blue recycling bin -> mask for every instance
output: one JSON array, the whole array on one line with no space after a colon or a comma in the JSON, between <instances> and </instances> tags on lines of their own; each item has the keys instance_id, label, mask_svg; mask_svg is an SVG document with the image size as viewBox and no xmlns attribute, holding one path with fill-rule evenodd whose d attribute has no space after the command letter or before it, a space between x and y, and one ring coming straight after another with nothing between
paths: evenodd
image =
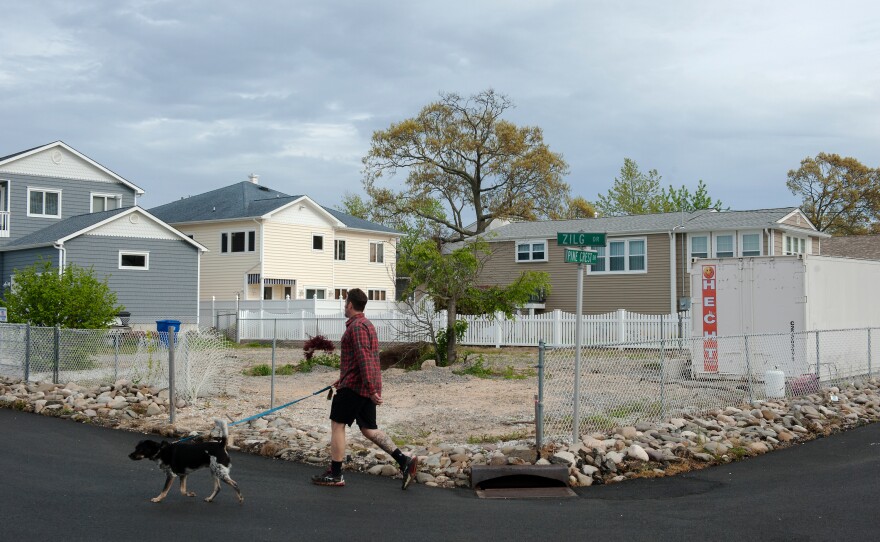
<instances>
[{"instance_id":1,"label":"blue recycling bin","mask_svg":"<svg viewBox=\"0 0 880 542\"><path fill-rule=\"evenodd\" d=\"M169 330L173 329L175 333L175 344L178 340L176 335L179 331L181 322L177 320L165 319L167 320L157 320L156 323L160 341L167 347L169 346L168 335Z\"/></svg>"}]
</instances>

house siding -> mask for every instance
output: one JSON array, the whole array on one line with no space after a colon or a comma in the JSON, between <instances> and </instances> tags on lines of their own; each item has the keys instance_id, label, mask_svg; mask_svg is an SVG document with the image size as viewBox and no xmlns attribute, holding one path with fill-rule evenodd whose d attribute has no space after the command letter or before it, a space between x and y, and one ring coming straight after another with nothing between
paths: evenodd
<instances>
[{"instance_id":1,"label":"house siding","mask_svg":"<svg viewBox=\"0 0 880 542\"><path fill-rule=\"evenodd\" d=\"M7 252L0 254L0 273L2 273L2 284L4 292L6 287L11 283L11 279L16 270L21 270L30 266L37 262L44 260L51 261L54 267L58 266L59 251L51 246L18 251Z\"/></svg>"},{"instance_id":2,"label":"house siding","mask_svg":"<svg viewBox=\"0 0 880 542\"><path fill-rule=\"evenodd\" d=\"M153 324L160 319L177 319L183 323L196 324L198 312L198 249L184 240L172 240L117 238L98 236L80 236L66 243L66 263L94 269L95 276L102 280L106 278L110 289L116 292L118 303L131 313L131 324ZM120 250L149 252L149 270L119 269L119 254Z\"/></svg>"},{"instance_id":3,"label":"house siding","mask_svg":"<svg viewBox=\"0 0 880 542\"><path fill-rule=\"evenodd\" d=\"M584 281L583 314L602 314L620 309L646 314L670 314L670 250L668 233L643 235L647 241L647 273L633 273L609 275L586 273ZM480 283L485 284L509 284L525 271L542 271L550 274L552 290L545 303L545 311L559 310L572 313L576 311L577 285L577 264L565 263L564 258L565 247L557 246L556 239L547 239L548 262L520 263L515 262L515 242L511 241L491 243L493 254L482 270Z\"/></svg>"},{"instance_id":4,"label":"house siding","mask_svg":"<svg viewBox=\"0 0 880 542\"><path fill-rule=\"evenodd\" d=\"M70 217L90 213L91 193L112 194L121 194L121 207L129 207L135 205L135 192L130 188L120 183L112 184L105 182L90 180L74 180L15 174L0 171L0 180L9 180L10 237L0 239L0 245L6 244ZM61 219L34 217L28 217L28 187L61 190Z\"/></svg>"},{"instance_id":5,"label":"house siding","mask_svg":"<svg viewBox=\"0 0 880 542\"><path fill-rule=\"evenodd\" d=\"M240 294L245 299L246 274L260 273L260 245L262 241L259 223L249 221L231 221L196 225L180 224L175 225L182 234L190 236L210 251L203 254L201 264L201 300L209 300L214 296L218 299L235 299L236 294ZM220 238L221 232L240 231L255 230L255 251L242 253L221 253Z\"/></svg>"}]
</instances>

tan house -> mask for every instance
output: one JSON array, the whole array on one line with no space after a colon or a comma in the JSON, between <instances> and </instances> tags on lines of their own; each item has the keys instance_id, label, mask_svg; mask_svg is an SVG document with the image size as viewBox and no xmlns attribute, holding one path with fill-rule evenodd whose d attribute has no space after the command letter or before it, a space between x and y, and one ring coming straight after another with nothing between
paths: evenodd
<instances>
[{"instance_id":1,"label":"tan house","mask_svg":"<svg viewBox=\"0 0 880 542\"><path fill-rule=\"evenodd\" d=\"M511 282L524 271L544 271L551 275L552 293L537 296L525 308L538 313L559 309L572 314L576 309L577 264L565 262L565 247L557 245L557 233L606 233L607 246L592 248L598 252L596 264L588 265L584 282L583 310L585 314L602 314L621 309L646 314L670 314L689 306L690 295L689 276L693 261L698 258L742 258L753 256L804 254L820 254L822 241L830 236L817 230L799 209L790 207L744 211L719 211L711 210L574 220L512 223L495 228L484 236L492 248L492 256L483 269L482 280L484 284L503 284Z\"/></svg>"},{"instance_id":2,"label":"tan house","mask_svg":"<svg viewBox=\"0 0 880 542\"><path fill-rule=\"evenodd\" d=\"M209 249L202 259L199 273L201 300L230 300L240 296L241 300L326 299L345 299L348 289L361 288L371 300L393 300L395 296L395 272L396 244L401 234L391 229L321 206L306 195L292 196L259 184L257 176L251 175L250 180L159 206L149 211Z\"/></svg>"}]
</instances>

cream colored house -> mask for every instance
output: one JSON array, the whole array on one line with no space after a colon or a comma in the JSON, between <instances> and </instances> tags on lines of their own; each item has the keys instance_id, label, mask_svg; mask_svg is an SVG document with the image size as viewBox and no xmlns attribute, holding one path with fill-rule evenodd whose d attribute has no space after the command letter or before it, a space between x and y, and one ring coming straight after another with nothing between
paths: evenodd
<instances>
[{"instance_id":1,"label":"cream colored house","mask_svg":"<svg viewBox=\"0 0 880 542\"><path fill-rule=\"evenodd\" d=\"M258 184L257 177L252 175L250 180L166 204L149 211L209 249L202 257L200 273L201 300L230 300L239 296L243 300L344 299L349 289L361 288L371 300L395 300L396 243L401 235L392 229L321 206L306 195L291 196Z\"/></svg>"}]
</instances>

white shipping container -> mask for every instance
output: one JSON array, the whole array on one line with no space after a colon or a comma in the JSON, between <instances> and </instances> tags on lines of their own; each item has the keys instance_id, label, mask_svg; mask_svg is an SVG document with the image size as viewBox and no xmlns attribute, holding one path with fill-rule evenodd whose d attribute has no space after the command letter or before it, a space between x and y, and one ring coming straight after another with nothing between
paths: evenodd
<instances>
[{"instance_id":1,"label":"white shipping container","mask_svg":"<svg viewBox=\"0 0 880 542\"><path fill-rule=\"evenodd\" d=\"M781 370L789 377L818 372L822 377L833 376L834 359L820 355L820 346L813 331L880 327L880 261L813 255L761 256L743 258L699 259L694 262L691 277L693 337L705 339L693 343L693 371L698 374L761 375L768 370ZM853 344L853 351L865 355L866 345ZM841 345L835 345L836 355L847 356ZM717 348L717 368L713 358L713 348ZM742 335L748 335L748 351ZM825 334L826 339L833 339L835 334ZM778 334L788 334L788 341Z\"/></svg>"}]
</instances>

